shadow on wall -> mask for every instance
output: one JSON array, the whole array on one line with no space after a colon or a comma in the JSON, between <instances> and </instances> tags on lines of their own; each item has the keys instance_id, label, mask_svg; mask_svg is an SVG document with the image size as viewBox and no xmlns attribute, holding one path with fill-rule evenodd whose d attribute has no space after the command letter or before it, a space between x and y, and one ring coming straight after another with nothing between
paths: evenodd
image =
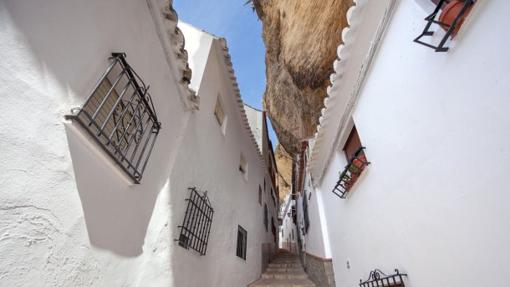
<instances>
[{"instance_id":1,"label":"shadow on wall","mask_svg":"<svg viewBox=\"0 0 510 287\"><path fill-rule=\"evenodd\" d=\"M46 102L51 102L54 110L48 111L37 110L37 117L44 113L53 113L47 117L51 120L52 129L60 124L63 118L63 113L67 113L71 107L79 106L99 78L97 71L104 71L110 51L124 51L139 58L140 71L152 71L147 66L153 63L142 57L153 52L149 48L158 47L151 43L133 44L139 42L128 30L149 29L154 24L139 16L141 8L146 9L146 3L133 1L122 5L123 11L112 22L111 11L117 10L122 0L105 1L92 5L85 1L50 0L44 3L36 0L26 1L0 1L0 15L5 15L4 19L0 18L0 25L7 23L15 28L17 38L13 42L19 43L23 49L19 55L28 54L34 57L19 59L14 57L5 60L15 62L11 66L24 68L13 75L43 92ZM103 158L97 151L100 147L86 142L72 124L66 124L65 129L77 187L91 245L111 251L123 257L134 257L141 254L148 227L158 194L163 187L172 163L164 156L169 155L170 145L164 146L156 142L151 160L145 173L149 174L141 185L128 185L108 164L112 160ZM159 142L172 142L171 134L163 132L159 137ZM37 129L43 130L46 126L37 123ZM66 141L62 138L52 138L56 142ZM159 154L166 155L156 158L159 148ZM57 194L61 191L51 190Z\"/></svg>"},{"instance_id":2,"label":"shadow on wall","mask_svg":"<svg viewBox=\"0 0 510 287\"><path fill-rule=\"evenodd\" d=\"M97 147L94 146L94 142L81 130L77 123L67 123L65 126L77 187L81 201L90 243L96 247L109 250L121 256L128 257L134 257L140 255L143 251L144 240L159 191L157 180L147 180L139 185L130 185L128 181L122 178L121 171L116 169L112 160Z\"/></svg>"}]
</instances>

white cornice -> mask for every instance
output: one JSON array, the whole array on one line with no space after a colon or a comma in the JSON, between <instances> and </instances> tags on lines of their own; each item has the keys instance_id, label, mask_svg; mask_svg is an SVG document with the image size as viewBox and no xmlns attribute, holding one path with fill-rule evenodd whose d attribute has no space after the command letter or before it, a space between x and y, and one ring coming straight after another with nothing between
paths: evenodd
<instances>
[{"instance_id":1,"label":"white cornice","mask_svg":"<svg viewBox=\"0 0 510 287\"><path fill-rule=\"evenodd\" d=\"M228 73L227 77L230 79L234 93L237 103L241 118L241 123L249 135L250 139L263 166L267 171L267 167L263 156L259 149L256 139L251 129L244 107L244 103L241 96L235 73L229 52L226 40L223 38L217 38L213 41L217 41L220 47L221 52L223 56L225 65L227 69Z\"/></svg>"},{"instance_id":2,"label":"white cornice","mask_svg":"<svg viewBox=\"0 0 510 287\"><path fill-rule=\"evenodd\" d=\"M328 166L340 141L344 136L346 129L368 73L392 14L398 0L382 0L378 1L362 0L357 0L347 13L347 19L349 26L342 30L342 43L337 50L338 59L333 64L334 72L330 77L331 85L327 89L327 96L324 101L324 108L322 109L314 139L314 144L308 166L312 176L312 182L316 185L321 183ZM375 23L373 18L366 15L370 9L371 16L381 8L376 5L385 5L384 13L374 20L381 19ZM371 33L376 30L371 40L366 41L359 33Z\"/></svg>"}]
</instances>

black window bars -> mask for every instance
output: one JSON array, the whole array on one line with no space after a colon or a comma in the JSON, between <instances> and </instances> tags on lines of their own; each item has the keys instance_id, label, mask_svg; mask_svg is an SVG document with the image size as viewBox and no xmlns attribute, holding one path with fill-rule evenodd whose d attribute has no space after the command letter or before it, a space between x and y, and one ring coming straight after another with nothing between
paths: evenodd
<instances>
[{"instance_id":1,"label":"black window bars","mask_svg":"<svg viewBox=\"0 0 510 287\"><path fill-rule=\"evenodd\" d=\"M303 212L304 223L304 227L305 235L306 233L307 235L310 224L308 209L308 199L306 195L306 189L303 190L302 204Z\"/></svg>"},{"instance_id":2,"label":"black window bars","mask_svg":"<svg viewBox=\"0 0 510 287\"><path fill-rule=\"evenodd\" d=\"M456 30L462 23L463 16L467 14L469 8L474 4L475 0L464 0L464 4L460 11L451 24L441 22L437 19L443 7L447 0L440 0L437 4L432 14L431 14L424 19L427 23L422 33L418 37L413 40L417 43L433 49L437 52L447 52L449 49L449 47L445 47L446 43L450 37L450 36L454 36ZM432 24L437 24L445 28L446 32L445 34L437 46L427 43L421 40L424 36L430 36L434 35L434 31L431 31L430 28Z\"/></svg>"},{"instance_id":3,"label":"black window bars","mask_svg":"<svg viewBox=\"0 0 510 287\"><path fill-rule=\"evenodd\" d=\"M247 232L244 228L239 225L238 226L237 240L236 251L236 255L241 258L245 260L246 260L247 246Z\"/></svg>"},{"instance_id":4,"label":"black window bars","mask_svg":"<svg viewBox=\"0 0 510 287\"><path fill-rule=\"evenodd\" d=\"M352 159L350 159L344 170L342 172L339 177L339 179L332 191L336 195L340 198L344 199L349 191L352 187L360 175L363 170L371 163L366 160L366 157L364 151L365 147L360 147L355 153Z\"/></svg>"},{"instance_id":5,"label":"black window bars","mask_svg":"<svg viewBox=\"0 0 510 287\"><path fill-rule=\"evenodd\" d=\"M188 188L190 195L188 199L185 200L188 202L182 225L178 226L180 229L179 239L176 239L179 245L186 249L190 248L196 251L201 255L206 255L206 253L212 220L214 211L207 196L207 192L200 194L195 187Z\"/></svg>"},{"instance_id":6,"label":"black window bars","mask_svg":"<svg viewBox=\"0 0 510 287\"><path fill-rule=\"evenodd\" d=\"M268 210L266 202L264 205L264 223L266 231L268 231Z\"/></svg>"},{"instance_id":7,"label":"black window bars","mask_svg":"<svg viewBox=\"0 0 510 287\"><path fill-rule=\"evenodd\" d=\"M404 282L403 277L407 277L408 274L400 273L398 269L395 269L395 274L387 275L378 269L374 269L376 270L371 271L367 280L366 281L360 280L359 286L362 287L406 287Z\"/></svg>"},{"instance_id":8,"label":"black window bars","mask_svg":"<svg viewBox=\"0 0 510 287\"><path fill-rule=\"evenodd\" d=\"M112 53L110 59L111 63L96 85L92 93L81 108L76 108L71 111L71 115L65 115L66 119L78 122L127 175L136 183L139 184L147 164L161 126L158 120L151 97L148 92L149 87L141 79L127 62L125 53Z\"/></svg>"}]
</instances>

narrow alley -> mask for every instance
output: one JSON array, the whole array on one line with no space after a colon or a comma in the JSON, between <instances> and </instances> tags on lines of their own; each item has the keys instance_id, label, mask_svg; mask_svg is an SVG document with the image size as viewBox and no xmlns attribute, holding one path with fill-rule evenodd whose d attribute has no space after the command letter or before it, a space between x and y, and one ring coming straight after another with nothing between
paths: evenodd
<instances>
[{"instance_id":1,"label":"narrow alley","mask_svg":"<svg viewBox=\"0 0 510 287\"><path fill-rule=\"evenodd\" d=\"M310 281L301 264L297 255L281 249L271 261L259 280L249 285L249 287L315 287L316 285L311 281Z\"/></svg>"},{"instance_id":2,"label":"narrow alley","mask_svg":"<svg viewBox=\"0 0 510 287\"><path fill-rule=\"evenodd\" d=\"M510 58L509 54L510 0L147 0L0 0L0 287L270 287L509 287L505 274L510 270Z\"/></svg>"}]
</instances>

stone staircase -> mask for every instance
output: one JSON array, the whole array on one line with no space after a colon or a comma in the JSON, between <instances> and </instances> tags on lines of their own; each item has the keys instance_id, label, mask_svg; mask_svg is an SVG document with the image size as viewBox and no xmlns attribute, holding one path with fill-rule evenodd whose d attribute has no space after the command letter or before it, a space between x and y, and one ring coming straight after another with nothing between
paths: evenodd
<instances>
[{"instance_id":1,"label":"stone staircase","mask_svg":"<svg viewBox=\"0 0 510 287\"><path fill-rule=\"evenodd\" d=\"M309 280L307 274L305 273L297 255L290 253L286 251L280 250L275 258L271 262L259 280L249 285L248 287L313 287L317 286L313 282Z\"/></svg>"}]
</instances>

